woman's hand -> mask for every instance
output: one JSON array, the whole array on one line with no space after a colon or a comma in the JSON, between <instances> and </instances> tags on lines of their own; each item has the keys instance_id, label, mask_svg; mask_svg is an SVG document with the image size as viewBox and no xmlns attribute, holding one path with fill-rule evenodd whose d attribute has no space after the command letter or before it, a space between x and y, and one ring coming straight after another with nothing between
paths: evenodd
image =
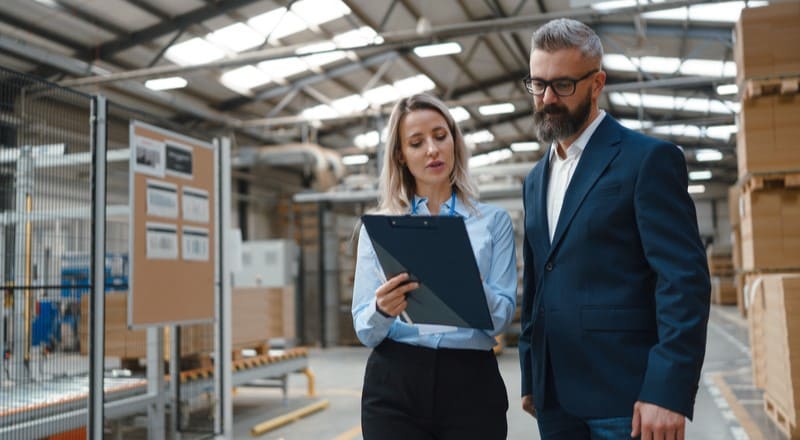
<instances>
[{"instance_id":1,"label":"woman's hand","mask_svg":"<svg viewBox=\"0 0 800 440\"><path fill-rule=\"evenodd\" d=\"M419 282L408 282L409 275L405 272L390 279L379 287L376 291L377 306L379 311L389 316L396 317L406 309L407 305L406 294L411 291L419 287Z\"/></svg>"}]
</instances>

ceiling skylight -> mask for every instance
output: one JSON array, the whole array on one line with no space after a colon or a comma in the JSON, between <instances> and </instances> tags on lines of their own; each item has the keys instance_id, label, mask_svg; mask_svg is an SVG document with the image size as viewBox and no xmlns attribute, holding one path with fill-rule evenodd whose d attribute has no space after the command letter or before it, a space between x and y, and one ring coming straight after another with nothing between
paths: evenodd
<instances>
[{"instance_id":1,"label":"ceiling skylight","mask_svg":"<svg viewBox=\"0 0 800 440\"><path fill-rule=\"evenodd\" d=\"M355 94L338 99L331 102L332 107L340 114L344 115L363 111L369 107L369 102L360 95Z\"/></svg>"},{"instance_id":2,"label":"ceiling skylight","mask_svg":"<svg viewBox=\"0 0 800 440\"><path fill-rule=\"evenodd\" d=\"M435 85L431 79L422 73L411 77L399 80L394 82L393 85L401 97L406 97L434 89Z\"/></svg>"},{"instance_id":3,"label":"ceiling skylight","mask_svg":"<svg viewBox=\"0 0 800 440\"><path fill-rule=\"evenodd\" d=\"M245 95L250 94L251 89L267 83L271 80L270 76L264 71L252 65L248 65L225 72L220 78L220 82L227 87L237 92Z\"/></svg>"},{"instance_id":4,"label":"ceiling skylight","mask_svg":"<svg viewBox=\"0 0 800 440\"><path fill-rule=\"evenodd\" d=\"M287 78L298 73L308 70L307 64L299 58L295 57L288 58L276 59L264 61L258 64L258 67L265 72L272 78Z\"/></svg>"},{"instance_id":5,"label":"ceiling skylight","mask_svg":"<svg viewBox=\"0 0 800 440\"><path fill-rule=\"evenodd\" d=\"M391 85L384 85L368 90L363 93L363 96L370 104L378 106L398 100L400 96L399 92Z\"/></svg>"},{"instance_id":6,"label":"ceiling skylight","mask_svg":"<svg viewBox=\"0 0 800 440\"><path fill-rule=\"evenodd\" d=\"M287 11L285 7L281 7L271 11L252 17L246 23L261 34L265 36L269 35L270 39L283 38L289 35L300 32L308 28L308 25L292 11Z\"/></svg>"},{"instance_id":7,"label":"ceiling skylight","mask_svg":"<svg viewBox=\"0 0 800 440\"><path fill-rule=\"evenodd\" d=\"M735 23L738 19L741 11L745 6L745 1L731 1L705 5L694 5L687 7L648 12L644 13L643 17L652 20L672 20L683 21L687 20L694 21L709 21ZM751 0L748 3L750 7L762 6L769 3L766 1L755 1Z\"/></svg>"},{"instance_id":8,"label":"ceiling skylight","mask_svg":"<svg viewBox=\"0 0 800 440\"><path fill-rule=\"evenodd\" d=\"M639 57L629 57L622 54L605 54L603 60L605 70L635 72L639 66L643 72L667 74L679 73L685 75L692 75L718 77L734 77L736 73L736 62L729 61L725 62L717 60L695 59L687 59L682 64L680 58L651 56Z\"/></svg>"},{"instance_id":9,"label":"ceiling skylight","mask_svg":"<svg viewBox=\"0 0 800 440\"><path fill-rule=\"evenodd\" d=\"M201 38L194 38L187 41L171 46L166 52L164 56L171 61L179 65L184 66L202 64L214 61L224 57L225 53L221 48Z\"/></svg>"},{"instance_id":10,"label":"ceiling skylight","mask_svg":"<svg viewBox=\"0 0 800 440\"><path fill-rule=\"evenodd\" d=\"M264 36L269 35L271 39L276 38L280 39L305 30L310 26L316 26L334 20L350 13L350 9L342 2L338 0L300 0L293 3L290 12L284 6L249 19L247 23L258 32Z\"/></svg>"},{"instance_id":11,"label":"ceiling skylight","mask_svg":"<svg viewBox=\"0 0 800 440\"><path fill-rule=\"evenodd\" d=\"M722 95L734 95L738 93L738 86L735 84L721 84L716 87L716 90L717 94Z\"/></svg>"},{"instance_id":12,"label":"ceiling skylight","mask_svg":"<svg viewBox=\"0 0 800 440\"><path fill-rule=\"evenodd\" d=\"M313 25L317 25L332 21L346 15L351 14L351 10L342 2L338 0L300 0L292 3L291 11L308 23Z\"/></svg>"},{"instance_id":13,"label":"ceiling skylight","mask_svg":"<svg viewBox=\"0 0 800 440\"><path fill-rule=\"evenodd\" d=\"M469 167L473 168L478 167L484 166L508 159L513 155L512 151L506 148L505 149L497 150L487 153L474 156L469 159Z\"/></svg>"},{"instance_id":14,"label":"ceiling skylight","mask_svg":"<svg viewBox=\"0 0 800 440\"><path fill-rule=\"evenodd\" d=\"M452 116L455 122L459 122L470 119L470 115L468 111L462 106L457 106L459 107L454 107L449 109Z\"/></svg>"},{"instance_id":15,"label":"ceiling skylight","mask_svg":"<svg viewBox=\"0 0 800 440\"><path fill-rule=\"evenodd\" d=\"M217 45L226 47L235 52L239 52L256 47L262 44L265 40L264 36L260 34L250 27L242 23L236 23L232 25L224 27L207 35L207 40Z\"/></svg>"},{"instance_id":16,"label":"ceiling skylight","mask_svg":"<svg viewBox=\"0 0 800 440\"><path fill-rule=\"evenodd\" d=\"M331 107L325 104L321 104L307 109L302 112L302 116L310 120L317 120L333 118L337 117L338 113Z\"/></svg>"},{"instance_id":17,"label":"ceiling skylight","mask_svg":"<svg viewBox=\"0 0 800 440\"><path fill-rule=\"evenodd\" d=\"M664 95L627 93L610 93L609 98L614 105L685 111L690 111L706 113L731 114L739 111L740 106L739 102L713 100L702 98L698 98L676 97Z\"/></svg>"}]
</instances>

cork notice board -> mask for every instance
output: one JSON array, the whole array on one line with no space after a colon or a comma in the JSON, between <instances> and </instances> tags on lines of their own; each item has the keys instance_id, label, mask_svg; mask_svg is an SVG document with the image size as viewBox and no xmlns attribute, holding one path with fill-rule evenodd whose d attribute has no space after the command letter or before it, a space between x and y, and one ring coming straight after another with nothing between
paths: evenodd
<instances>
[{"instance_id":1,"label":"cork notice board","mask_svg":"<svg viewBox=\"0 0 800 440\"><path fill-rule=\"evenodd\" d=\"M216 229L217 153L211 144L133 120L130 126L130 146L131 156L130 179L131 227L130 292L128 299L128 325L133 328L157 325L208 322L214 319L214 306L216 258L215 239Z\"/></svg>"}]
</instances>

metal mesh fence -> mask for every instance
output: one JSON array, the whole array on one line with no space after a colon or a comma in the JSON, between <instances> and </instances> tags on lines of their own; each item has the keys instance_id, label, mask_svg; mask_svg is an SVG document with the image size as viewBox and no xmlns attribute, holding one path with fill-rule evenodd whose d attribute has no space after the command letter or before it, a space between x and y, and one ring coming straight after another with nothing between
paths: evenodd
<instances>
[{"instance_id":1,"label":"metal mesh fence","mask_svg":"<svg viewBox=\"0 0 800 440\"><path fill-rule=\"evenodd\" d=\"M88 261L92 244L91 221L91 97L50 85L16 73L0 70L0 250L0 279L5 289L0 330L0 344L3 354L0 391L0 438L39 438L55 433L82 429L73 419L58 416L86 410L89 365L86 357L81 355L81 303L91 289Z\"/></svg>"}]
</instances>

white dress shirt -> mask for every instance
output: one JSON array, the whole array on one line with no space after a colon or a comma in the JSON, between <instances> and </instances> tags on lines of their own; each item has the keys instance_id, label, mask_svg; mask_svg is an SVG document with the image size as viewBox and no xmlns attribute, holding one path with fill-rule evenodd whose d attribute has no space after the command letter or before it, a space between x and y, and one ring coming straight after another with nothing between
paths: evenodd
<instances>
[{"instance_id":1,"label":"white dress shirt","mask_svg":"<svg viewBox=\"0 0 800 440\"><path fill-rule=\"evenodd\" d=\"M550 150L549 165L550 170L547 194L547 215L550 241L552 242L567 189L584 150L590 138L605 116L605 111L600 110L599 114L571 145L566 150L566 158L562 159L557 153L557 143L553 143Z\"/></svg>"}]
</instances>

